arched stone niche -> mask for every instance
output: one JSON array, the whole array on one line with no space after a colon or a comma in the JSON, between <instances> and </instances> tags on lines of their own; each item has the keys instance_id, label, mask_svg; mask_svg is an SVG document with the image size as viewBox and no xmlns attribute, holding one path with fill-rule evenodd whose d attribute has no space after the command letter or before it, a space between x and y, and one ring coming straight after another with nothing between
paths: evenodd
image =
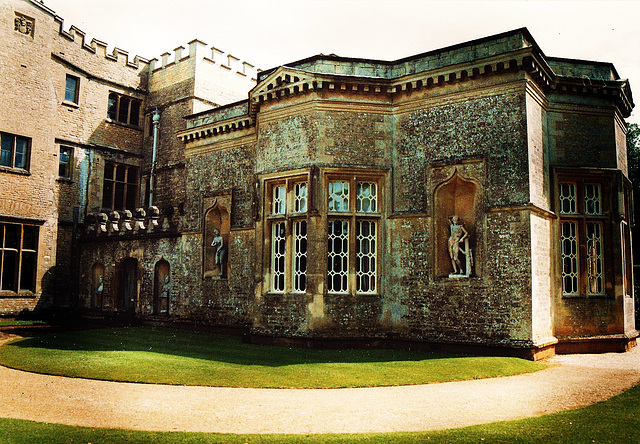
<instances>
[{"instance_id":1,"label":"arched stone niche","mask_svg":"<svg viewBox=\"0 0 640 444\"><path fill-rule=\"evenodd\" d=\"M104 266L101 262L96 262L92 267L91 293L90 308L95 309L101 309L103 305L104 283Z\"/></svg>"},{"instance_id":2,"label":"arched stone niche","mask_svg":"<svg viewBox=\"0 0 640 444\"><path fill-rule=\"evenodd\" d=\"M229 215L230 199L230 195L228 198L222 197L216 198L205 202L203 242L203 269L205 278L226 279L229 275L230 268L228 259L229 253L230 217Z\"/></svg>"},{"instance_id":3,"label":"arched stone niche","mask_svg":"<svg viewBox=\"0 0 640 444\"><path fill-rule=\"evenodd\" d=\"M154 290L153 311L154 315L168 315L170 311L171 295L171 287L170 264L166 260L162 259L156 263L154 271Z\"/></svg>"},{"instance_id":4,"label":"arched stone niche","mask_svg":"<svg viewBox=\"0 0 640 444\"><path fill-rule=\"evenodd\" d=\"M440 182L435 185L433 211L433 230L435 241L434 267L436 277L457 278L461 277L480 276L481 270L482 246L480 240L482 236L482 211L481 204L482 186L475 176L482 175L483 170L482 165L447 165L440 168L432 178L439 178ZM465 238L458 243L451 234L453 230L458 230L458 238ZM458 259L454 265L452 254ZM453 243L457 244L457 248L452 248ZM451 221L457 215L457 221Z\"/></svg>"}]
</instances>

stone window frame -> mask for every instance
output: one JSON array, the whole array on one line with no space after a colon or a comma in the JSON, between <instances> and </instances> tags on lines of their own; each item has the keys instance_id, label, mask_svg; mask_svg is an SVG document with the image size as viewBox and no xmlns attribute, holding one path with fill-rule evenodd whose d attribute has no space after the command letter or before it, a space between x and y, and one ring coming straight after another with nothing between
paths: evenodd
<instances>
[{"instance_id":1,"label":"stone window frame","mask_svg":"<svg viewBox=\"0 0 640 444\"><path fill-rule=\"evenodd\" d=\"M32 295L36 293L38 257L39 225L32 223L17 222L0 220L0 296ZM13 240L9 238L9 226L16 236ZM27 232L31 240L27 242ZM9 268L12 263L13 269ZM27 268L26 264L30 264Z\"/></svg>"},{"instance_id":2,"label":"stone window frame","mask_svg":"<svg viewBox=\"0 0 640 444\"><path fill-rule=\"evenodd\" d=\"M108 96L107 113L107 119L109 122L127 125L137 128L140 128L141 119L140 118L140 111L142 107L142 100L131 96L113 91L110 91Z\"/></svg>"},{"instance_id":3,"label":"stone window frame","mask_svg":"<svg viewBox=\"0 0 640 444\"><path fill-rule=\"evenodd\" d=\"M379 295L381 291L381 250L379 246L383 244L384 181L384 173L365 170L350 170L332 169L324 172L323 182L325 213L326 219L324 225L326 229L324 237L326 241L325 258L326 262L325 273L326 290L327 294L346 295ZM329 281L330 275L336 271L330 264L331 253L330 240L336 241L335 237L336 233L330 233L331 226L337 221L343 221L342 228L344 229L346 221L348 230L345 237L348 246L345 251L341 250L339 255L344 258L346 253L347 270L345 274L341 269L340 274L346 277L346 285L341 284L339 289L335 290ZM359 183L376 184L376 190L377 198L375 211L362 211L362 206L358 209L359 200L357 191ZM330 186L331 182L345 182L349 183L348 207L337 210L335 206L330 205ZM363 240L370 241L371 237L364 239L361 227L363 223L375 225L374 245L375 251L362 252ZM364 263L370 264L366 271L361 268ZM369 266L374 263L374 270ZM363 286L364 281L369 284Z\"/></svg>"},{"instance_id":4,"label":"stone window frame","mask_svg":"<svg viewBox=\"0 0 640 444\"><path fill-rule=\"evenodd\" d=\"M563 298L602 298L611 297L611 287L614 278L606 265L611 262L610 251L613 241L610 227L612 202L608 198L610 187L605 177L586 174L564 172L556 177L556 204L558 219L559 273L561 284L561 293ZM589 188L598 189L599 195L598 203L594 204L593 196L587 196ZM566 198L569 189L573 198Z\"/></svg>"},{"instance_id":5,"label":"stone window frame","mask_svg":"<svg viewBox=\"0 0 640 444\"><path fill-rule=\"evenodd\" d=\"M80 81L80 77L70 74L66 74L65 81L65 91L64 100L66 103L73 104L77 105L79 101ZM74 84L70 84L71 81Z\"/></svg>"},{"instance_id":6,"label":"stone window frame","mask_svg":"<svg viewBox=\"0 0 640 444\"><path fill-rule=\"evenodd\" d=\"M0 168L5 168L10 170L29 171L30 165L30 159L32 143L32 139L27 137L5 132L0 132ZM22 142L21 144L24 149L21 155L22 160L17 163L16 158L18 147L18 141Z\"/></svg>"},{"instance_id":7,"label":"stone window frame","mask_svg":"<svg viewBox=\"0 0 640 444\"><path fill-rule=\"evenodd\" d=\"M74 148L70 146L66 145L59 145L59 161L58 174L59 178L63 179L72 180L73 176L73 170Z\"/></svg>"},{"instance_id":8,"label":"stone window frame","mask_svg":"<svg viewBox=\"0 0 640 444\"><path fill-rule=\"evenodd\" d=\"M264 207L266 215L265 238L265 247L270 254L266 271L268 275L267 284L267 292L277 294L291 293L302 294L307 293L307 277L308 243L310 182L308 173L303 173L265 180L265 203ZM306 195L303 199L300 193L300 187L302 183L306 184ZM301 206L301 200L306 203Z\"/></svg>"},{"instance_id":9,"label":"stone window frame","mask_svg":"<svg viewBox=\"0 0 640 444\"><path fill-rule=\"evenodd\" d=\"M140 177L140 168L134 165L119 163L111 161L106 161L104 169L102 200L101 204L103 211L123 210L127 209L133 211L137 208L139 199ZM123 177L121 173L125 173ZM111 169L111 174L108 173Z\"/></svg>"}]
</instances>

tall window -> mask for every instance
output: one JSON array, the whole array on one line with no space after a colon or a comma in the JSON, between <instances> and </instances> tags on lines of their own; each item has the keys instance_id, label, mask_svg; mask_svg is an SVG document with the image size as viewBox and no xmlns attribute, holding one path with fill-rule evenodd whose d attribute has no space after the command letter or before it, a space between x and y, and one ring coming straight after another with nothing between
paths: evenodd
<instances>
[{"instance_id":1,"label":"tall window","mask_svg":"<svg viewBox=\"0 0 640 444\"><path fill-rule=\"evenodd\" d=\"M606 219L602 211L603 207L601 185L597 183L591 183L583 181L559 182L560 235L562 262L562 284L563 294L568 296L587 295L605 295L604 250L604 223Z\"/></svg>"},{"instance_id":2,"label":"tall window","mask_svg":"<svg viewBox=\"0 0 640 444\"><path fill-rule=\"evenodd\" d=\"M106 210L135 210L137 203L139 184L138 180L139 176L137 167L128 165L118 164L111 162L107 162L105 166L102 207Z\"/></svg>"},{"instance_id":3,"label":"tall window","mask_svg":"<svg viewBox=\"0 0 640 444\"><path fill-rule=\"evenodd\" d=\"M135 126L139 126L139 122L141 102L140 100L124 95L113 92L109 94L107 116L111 120Z\"/></svg>"},{"instance_id":4,"label":"tall window","mask_svg":"<svg viewBox=\"0 0 640 444\"><path fill-rule=\"evenodd\" d=\"M32 139L16 135L5 133L0 133L0 166L28 170L29 166L30 148Z\"/></svg>"},{"instance_id":5,"label":"tall window","mask_svg":"<svg viewBox=\"0 0 640 444\"><path fill-rule=\"evenodd\" d=\"M271 262L270 271L270 291L278 293L289 292L301 293L306 291L307 254L307 220L308 184L305 177L295 177L268 184L270 203L268 207L270 211L268 218L270 225Z\"/></svg>"},{"instance_id":6,"label":"tall window","mask_svg":"<svg viewBox=\"0 0 640 444\"><path fill-rule=\"evenodd\" d=\"M35 292L38 234L38 227L34 226L14 223L0 223L0 290L5 291L17 292L28 291Z\"/></svg>"},{"instance_id":7,"label":"tall window","mask_svg":"<svg viewBox=\"0 0 640 444\"><path fill-rule=\"evenodd\" d=\"M71 177L72 156L73 150L71 147L64 146L60 146L59 161L59 177L70 179Z\"/></svg>"},{"instance_id":8,"label":"tall window","mask_svg":"<svg viewBox=\"0 0 640 444\"><path fill-rule=\"evenodd\" d=\"M79 78L71 75L66 75L65 97L65 101L76 103L78 103L79 91Z\"/></svg>"},{"instance_id":9,"label":"tall window","mask_svg":"<svg viewBox=\"0 0 640 444\"><path fill-rule=\"evenodd\" d=\"M380 220L378 186L377 181L361 180L355 176L349 179L338 178L334 179L330 178L327 185L327 208L328 212L327 249L327 288L330 293L350 293L355 285L356 294L377 293L378 265L377 249L379 218Z\"/></svg>"}]
</instances>

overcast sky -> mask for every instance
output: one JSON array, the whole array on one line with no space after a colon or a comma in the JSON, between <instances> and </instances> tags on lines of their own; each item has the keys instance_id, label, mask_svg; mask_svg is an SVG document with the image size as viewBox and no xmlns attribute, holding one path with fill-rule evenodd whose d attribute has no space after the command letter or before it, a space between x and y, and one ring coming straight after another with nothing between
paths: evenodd
<instances>
[{"instance_id":1,"label":"overcast sky","mask_svg":"<svg viewBox=\"0 0 640 444\"><path fill-rule=\"evenodd\" d=\"M263 69L270 68L320 53L352 57L392 60L526 26L546 55L550 56L612 62L622 78L628 78L639 102L640 90L640 0L577 1L507 0L478 1L374 0L44 0L45 4L64 19L64 29L74 25L84 31L90 39L95 38L128 51L131 57L137 54L148 59L156 57L196 38ZM636 110L628 121L640 123L640 111Z\"/></svg>"}]
</instances>

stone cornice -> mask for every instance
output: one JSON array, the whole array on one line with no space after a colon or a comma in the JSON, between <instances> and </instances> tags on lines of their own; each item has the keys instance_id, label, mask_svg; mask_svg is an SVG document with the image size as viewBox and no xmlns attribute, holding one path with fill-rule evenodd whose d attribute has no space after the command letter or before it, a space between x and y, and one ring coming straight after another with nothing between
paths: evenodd
<instances>
[{"instance_id":1,"label":"stone cornice","mask_svg":"<svg viewBox=\"0 0 640 444\"><path fill-rule=\"evenodd\" d=\"M360 95L369 95L392 106L404 94L416 90L436 88L444 85L470 81L483 77L523 71L528 72L530 81L534 83L542 94L550 92L600 95L612 99L620 109L623 116L628 116L633 106L628 82L621 80L600 80L578 79L556 75L550 67L541 51L534 45L496 55L394 78L390 78L337 74L317 73L286 66L279 67L263 78L249 94L247 115L228 119L179 132L178 137L185 142L199 138L212 137L246 128L255 125L257 115L263 105L280 101L296 96L311 94Z\"/></svg>"},{"instance_id":2,"label":"stone cornice","mask_svg":"<svg viewBox=\"0 0 640 444\"><path fill-rule=\"evenodd\" d=\"M205 125L184 130L177 133L177 138L186 143L192 141L204 138L212 137L237 131L246 129L253 126L253 122L248 115L244 115L211 123Z\"/></svg>"}]
</instances>

